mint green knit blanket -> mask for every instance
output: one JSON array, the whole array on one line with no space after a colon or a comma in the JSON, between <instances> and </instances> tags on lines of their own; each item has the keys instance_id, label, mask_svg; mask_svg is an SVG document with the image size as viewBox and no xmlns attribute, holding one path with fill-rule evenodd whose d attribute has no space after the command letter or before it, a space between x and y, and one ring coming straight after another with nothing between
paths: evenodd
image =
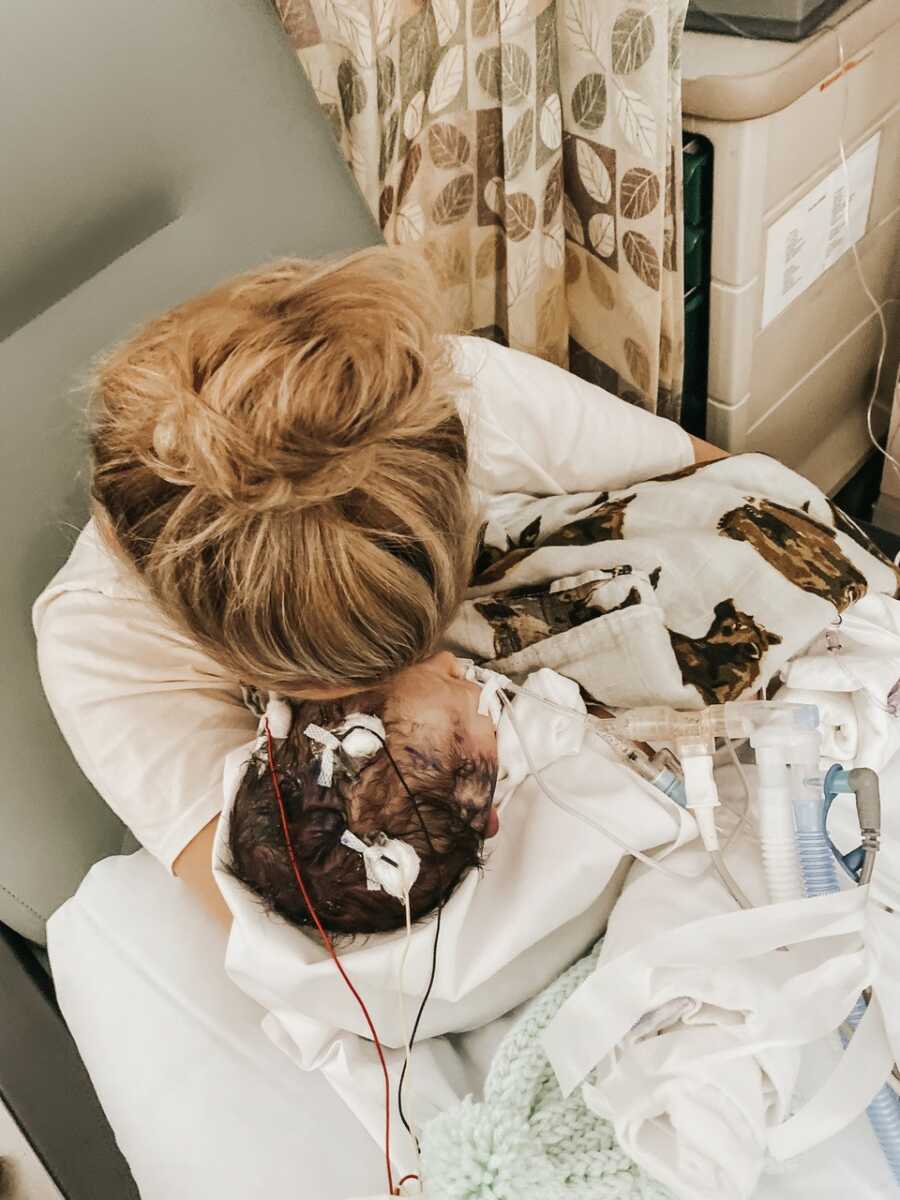
<instances>
[{"instance_id":1,"label":"mint green knit blanket","mask_svg":"<svg viewBox=\"0 0 900 1200\"><path fill-rule=\"evenodd\" d=\"M646 1177L617 1144L611 1124L592 1113L584 1103L580 1087L564 1099L538 1037L567 998L595 969L599 946L579 961L533 1000L499 1046L487 1076L482 1102L470 1096L429 1122L420 1133L422 1182L429 1200L670 1200L670 1192Z\"/></svg>"}]
</instances>

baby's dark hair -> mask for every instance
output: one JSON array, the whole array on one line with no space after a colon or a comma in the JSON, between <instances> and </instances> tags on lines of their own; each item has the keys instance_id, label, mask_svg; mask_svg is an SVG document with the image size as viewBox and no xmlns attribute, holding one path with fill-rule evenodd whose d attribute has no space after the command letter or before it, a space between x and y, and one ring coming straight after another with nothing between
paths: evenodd
<instances>
[{"instance_id":1,"label":"baby's dark hair","mask_svg":"<svg viewBox=\"0 0 900 1200\"><path fill-rule=\"evenodd\" d=\"M387 720L379 695L373 693L327 702L292 702L293 722L287 739L273 742L274 760L297 864L323 928L335 934L363 934L398 929L406 922L403 903L381 890L368 890L363 856L341 844L341 836L348 828L365 842L378 833L410 843L420 857L420 873L409 894L412 917L417 920L445 900L469 870L481 867L484 830L494 792L496 765L473 756L461 733L452 733L444 746L424 743L413 723ZM300 927L314 924L293 872L267 756L264 750L249 760L231 811L229 831L230 873L259 896L267 908ZM331 731L355 711L378 715L384 722L388 746L368 761L358 762L356 777L337 769L331 787L319 785L319 748L303 733L310 723Z\"/></svg>"}]
</instances>

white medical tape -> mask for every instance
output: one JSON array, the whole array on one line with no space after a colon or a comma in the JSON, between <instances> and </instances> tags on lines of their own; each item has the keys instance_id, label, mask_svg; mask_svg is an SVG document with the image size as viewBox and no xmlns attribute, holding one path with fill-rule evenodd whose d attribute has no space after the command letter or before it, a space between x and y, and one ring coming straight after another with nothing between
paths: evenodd
<instances>
[{"instance_id":1,"label":"white medical tape","mask_svg":"<svg viewBox=\"0 0 900 1200\"><path fill-rule=\"evenodd\" d=\"M884 1019L877 998L873 996L848 1045L834 1070L818 1092L796 1113L769 1132L768 1147L774 1158L780 1161L793 1157L841 1131L863 1112L881 1089L893 1066L893 1055L886 1036Z\"/></svg>"},{"instance_id":2,"label":"white medical tape","mask_svg":"<svg viewBox=\"0 0 900 1200\"><path fill-rule=\"evenodd\" d=\"M341 743L334 733L321 727L311 723L304 730L305 736L321 747L320 767L318 782L322 787L330 787L333 780L336 753L341 749Z\"/></svg>"},{"instance_id":3,"label":"white medical tape","mask_svg":"<svg viewBox=\"0 0 900 1200\"><path fill-rule=\"evenodd\" d=\"M347 716L334 731L340 742L343 750L351 759L366 760L376 756L383 747L386 736L384 725L377 716L361 713L352 713Z\"/></svg>"},{"instance_id":4,"label":"white medical tape","mask_svg":"<svg viewBox=\"0 0 900 1200\"><path fill-rule=\"evenodd\" d=\"M285 700L276 696L270 696L262 720L262 724L268 723L270 733L273 739L282 740L288 737L292 725L293 715L290 704Z\"/></svg>"},{"instance_id":5,"label":"white medical tape","mask_svg":"<svg viewBox=\"0 0 900 1200\"><path fill-rule=\"evenodd\" d=\"M761 1057L771 1048L799 1047L832 1034L861 991L870 984L875 990L868 1009L837 1067L818 1093L797 1113L769 1128L767 1146L777 1161L795 1156L839 1131L860 1115L884 1082L894 1060L887 1009L897 1006L886 961L883 932L876 927L883 914L877 903L868 903L867 886L819 897L704 919L652 939L599 968L569 999L540 1038L565 1094L612 1051L621 1054L621 1045L653 1006L673 998L666 991L694 987L700 1001L713 976L696 968L732 963L732 977L754 972L754 964L742 961L778 947L848 934L864 934L860 943L806 971L801 970L774 988L771 980L745 1026L729 1025L725 1047L714 1046L691 1061L694 1079L740 1057ZM641 1097L625 1094L639 1076L625 1079L625 1092L614 1071L599 1090L591 1087L588 1099L616 1110ZM645 1059L663 1047L647 1042L634 1057L630 1067L649 1067ZM597 1024L596 1012L603 1012L602 1030Z\"/></svg>"},{"instance_id":6,"label":"white medical tape","mask_svg":"<svg viewBox=\"0 0 900 1200\"><path fill-rule=\"evenodd\" d=\"M267 731L275 741L284 740L289 734L293 720L293 714L289 702L270 694L265 710L258 721L258 733L255 751L258 776L264 774L268 768L268 742Z\"/></svg>"},{"instance_id":7,"label":"white medical tape","mask_svg":"<svg viewBox=\"0 0 900 1200\"><path fill-rule=\"evenodd\" d=\"M341 844L362 855L367 877L367 888L371 891L382 890L401 901L408 895L418 876L420 868L420 859L414 848L406 843L397 839L389 839L383 834L378 834L372 846L367 844L348 828L341 836Z\"/></svg>"},{"instance_id":8,"label":"white medical tape","mask_svg":"<svg viewBox=\"0 0 900 1200\"><path fill-rule=\"evenodd\" d=\"M497 727L502 713L502 705L498 693L504 688L510 686L510 681L507 677L489 669L470 664L465 671L464 678L468 681L477 683L481 689L478 708L479 715L489 715L495 727Z\"/></svg>"},{"instance_id":9,"label":"white medical tape","mask_svg":"<svg viewBox=\"0 0 900 1200\"><path fill-rule=\"evenodd\" d=\"M787 945L860 932L865 924L867 889L862 887L829 895L705 918L652 937L596 970L562 1006L540 1037L564 1096L568 1096L593 1068L619 1043L638 1020L667 997L658 996L655 989L655 971L674 963L691 969L737 963ZM862 948L848 965L849 974L859 978L848 982L848 1012L854 998L869 982L864 973L865 953ZM836 1028L842 1018L840 1007L834 1022L823 1029L823 1034ZM736 1053L752 1052L752 1046L736 1047ZM596 1012L604 1013L602 1028L597 1025ZM807 990L822 986L812 981ZM812 1021L812 1011L803 1019Z\"/></svg>"},{"instance_id":10,"label":"white medical tape","mask_svg":"<svg viewBox=\"0 0 900 1200\"><path fill-rule=\"evenodd\" d=\"M339 753L355 760L366 760L372 758L382 749L386 735L383 724L379 718L369 714L356 713L348 715L333 731L311 723L304 731L307 737L321 747L320 769L318 781L322 787L331 787Z\"/></svg>"}]
</instances>

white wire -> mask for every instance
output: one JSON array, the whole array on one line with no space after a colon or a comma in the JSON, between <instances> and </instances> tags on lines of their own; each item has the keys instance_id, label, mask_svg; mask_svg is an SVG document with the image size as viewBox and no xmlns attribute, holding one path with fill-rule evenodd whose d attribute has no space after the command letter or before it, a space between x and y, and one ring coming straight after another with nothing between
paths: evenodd
<instances>
[{"instance_id":1,"label":"white wire","mask_svg":"<svg viewBox=\"0 0 900 1200\"><path fill-rule=\"evenodd\" d=\"M842 660L842 653L843 647L839 634L826 631L825 638L826 649L831 660L836 663L839 669L851 685L851 691L859 691L870 703L893 719L897 718L898 712L885 703L860 680Z\"/></svg>"},{"instance_id":2,"label":"white wire","mask_svg":"<svg viewBox=\"0 0 900 1200\"><path fill-rule=\"evenodd\" d=\"M744 830L749 820L751 809L751 791L749 781L743 767L737 756L737 748L734 742L728 739L728 747L733 763L737 771L744 793L744 801L738 823L722 847L723 854L729 850Z\"/></svg>"},{"instance_id":3,"label":"white wire","mask_svg":"<svg viewBox=\"0 0 900 1200\"><path fill-rule=\"evenodd\" d=\"M721 849L710 850L710 857L721 882L741 909L750 910L753 906L728 868Z\"/></svg>"},{"instance_id":4,"label":"white wire","mask_svg":"<svg viewBox=\"0 0 900 1200\"><path fill-rule=\"evenodd\" d=\"M859 680L841 660L841 654L840 650L833 650L830 655L849 682L853 686L852 690L859 691L872 704L881 711L895 719L898 715L897 711L884 704L872 691Z\"/></svg>"},{"instance_id":5,"label":"white wire","mask_svg":"<svg viewBox=\"0 0 900 1200\"><path fill-rule=\"evenodd\" d=\"M411 1058L410 1029L406 1016L405 993L405 973L408 955L410 950L412 933L411 912L409 890L405 890L403 900L405 912L406 939L399 967L399 1003L401 1027L404 1031L404 1045L405 1053L403 1073L407 1082L410 1075ZM409 1120L411 1137L418 1153L418 1145L417 1126L412 1113Z\"/></svg>"},{"instance_id":6,"label":"white wire","mask_svg":"<svg viewBox=\"0 0 900 1200\"><path fill-rule=\"evenodd\" d=\"M888 342L887 324L884 315L885 304L879 304L867 282L855 240L850 245L859 281L878 319L881 331L881 347L877 362L874 381L866 412L866 425L869 438L873 445L889 461L900 481L900 464L891 453L889 443L883 449L878 442L873 431L872 416L878 395ZM849 107L849 75L845 70L846 59L839 24L829 26L836 39L842 83L842 115L838 138L839 149L844 180L844 204L843 223L849 237L851 186L844 139L844 135Z\"/></svg>"},{"instance_id":7,"label":"white wire","mask_svg":"<svg viewBox=\"0 0 900 1200\"><path fill-rule=\"evenodd\" d=\"M567 813L595 828L621 849L646 865L655 869L669 877L682 881L696 881L709 871L711 864L707 864L700 872L692 873L679 872L654 859L640 850L630 845L613 833L593 816L559 797L548 788L533 760L512 709L510 701L500 691L501 702L505 707L524 754L530 773L547 799ZM570 715L581 717L584 715L569 710ZM529 693L522 692L538 700L544 699ZM551 705L564 711L561 706Z\"/></svg>"},{"instance_id":8,"label":"white wire","mask_svg":"<svg viewBox=\"0 0 900 1200\"><path fill-rule=\"evenodd\" d=\"M748 738L733 740L729 738L725 738L726 745L725 745L714 752L713 759L715 765L720 766L726 761L730 759L736 760L737 751L743 748L748 742Z\"/></svg>"},{"instance_id":9,"label":"white wire","mask_svg":"<svg viewBox=\"0 0 900 1200\"><path fill-rule=\"evenodd\" d=\"M606 741L600 726L605 724L614 725L614 719L608 719L598 718L587 712L583 713L530 691L510 681L504 686L518 695L527 696L539 702L545 706L569 718L577 718L595 735Z\"/></svg>"},{"instance_id":10,"label":"white wire","mask_svg":"<svg viewBox=\"0 0 900 1200\"><path fill-rule=\"evenodd\" d=\"M559 808L600 831L615 844L639 861L671 878L695 882L713 870L738 905L745 910L753 907L727 868L724 855L744 829L750 814L750 785L738 759L734 743L728 738L728 744L744 790L744 805L736 827L723 847L709 852L709 862L697 872L681 872L667 866L622 840L594 817L561 799L548 788L535 765L512 709L512 704L502 690L497 693L508 715L521 747L531 774L545 796ZM593 718L510 684L510 689L521 695L528 696L570 717L576 717L587 724L601 740L607 741L602 732L593 725Z\"/></svg>"}]
</instances>

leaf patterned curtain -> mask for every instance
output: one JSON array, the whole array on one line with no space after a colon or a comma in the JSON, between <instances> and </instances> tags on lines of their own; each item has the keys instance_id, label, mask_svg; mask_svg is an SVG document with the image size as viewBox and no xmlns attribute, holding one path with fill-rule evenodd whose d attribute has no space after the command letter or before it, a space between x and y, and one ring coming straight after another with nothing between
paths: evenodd
<instances>
[{"instance_id":1,"label":"leaf patterned curtain","mask_svg":"<svg viewBox=\"0 0 900 1200\"><path fill-rule=\"evenodd\" d=\"M388 243L419 243L459 330L475 331L564 365L628 400L677 419L680 409L683 338L680 45L687 0L275 0L279 15L364 195L378 218Z\"/></svg>"}]
</instances>

